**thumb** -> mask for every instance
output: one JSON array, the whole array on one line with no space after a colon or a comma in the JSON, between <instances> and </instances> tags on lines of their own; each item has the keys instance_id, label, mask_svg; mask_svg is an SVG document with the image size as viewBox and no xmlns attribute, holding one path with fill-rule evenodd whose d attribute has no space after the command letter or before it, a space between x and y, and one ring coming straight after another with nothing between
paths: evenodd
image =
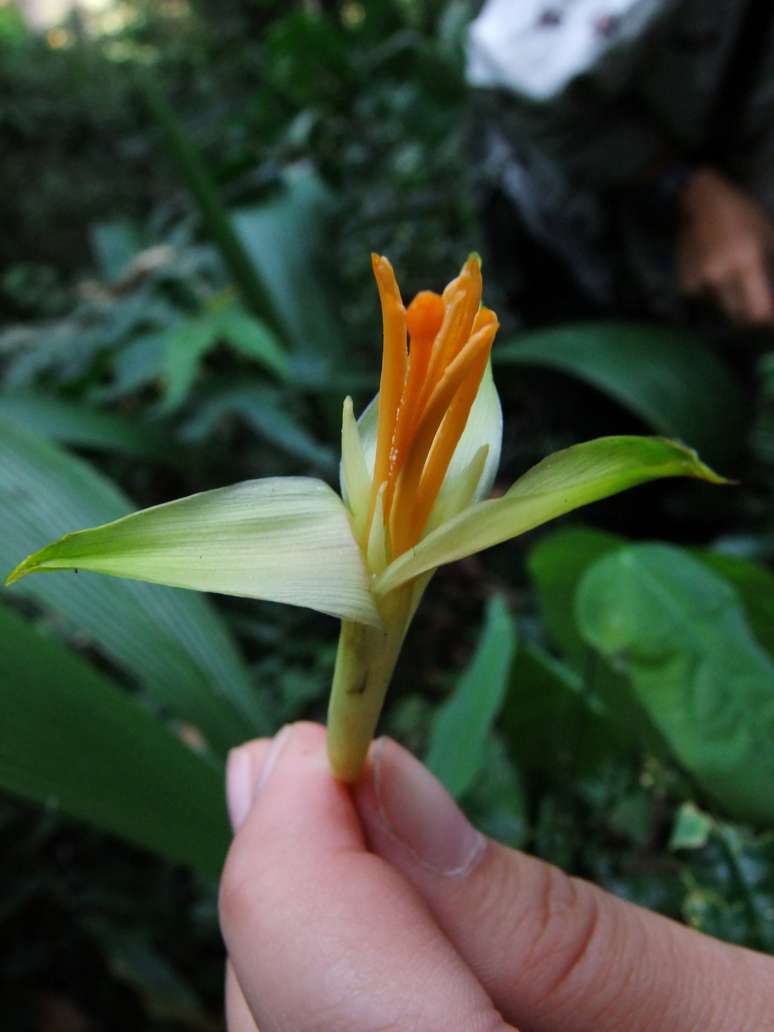
<instances>
[{"instance_id":1,"label":"thumb","mask_svg":"<svg viewBox=\"0 0 774 1032\"><path fill-rule=\"evenodd\" d=\"M768 1027L774 1002L774 961L760 954L724 944L615 897L582 880L569 877L555 867L480 837L480 849L462 852L458 841L470 842L470 830L462 814L437 780L405 750L387 738L374 745L365 776L355 790L355 801L371 849L395 866L419 891L449 939L475 973L507 1020L535 1032L561 1029L565 1032L639 1032L686 1032Z\"/></svg>"}]
</instances>

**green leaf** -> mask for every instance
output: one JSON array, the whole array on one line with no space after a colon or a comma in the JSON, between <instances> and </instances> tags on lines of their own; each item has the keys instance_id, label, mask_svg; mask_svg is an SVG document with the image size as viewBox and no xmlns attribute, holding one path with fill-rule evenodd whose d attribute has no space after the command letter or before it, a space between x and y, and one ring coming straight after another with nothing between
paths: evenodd
<instances>
[{"instance_id":1,"label":"green leaf","mask_svg":"<svg viewBox=\"0 0 774 1032\"><path fill-rule=\"evenodd\" d=\"M28 391L0 392L0 417L40 435L76 447L122 453L153 462L168 464L177 460L166 436L146 422L139 424L137 419L100 410L79 402L72 402Z\"/></svg>"},{"instance_id":2,"label":"green leaf","mask_svg":"<svg viewBox=\"0 0 774 1032\"><path fill-rule=\"evenodd\" d=\"M249 380L238 384L222 386L198 401L194 415L182 426L181 437L188 442L198 443L210 436L220 422L230 416L238 416L260 437L285 453L326 473L334 473L337 463L333 450L320 443L304 429L300 418L294 418L292 406L286 394L261 382Z\"/></svg>"},{"instance_id":3,"label":"green leaf","mask_svg":"<svg viewBox=\"0 0 774 1032\"><path fill-rule=\"evenodd\" d=\"M93 396L100 401L111 402L140 390L150 384L154 384L163 379L166 356L166 331L135 334L131 341L114 354L112 365L112 378L111 383L94 391Z\"/></svg>"},{"instance_id":4,"label":"green leaf","mask_svg":"<svg viewBox=\"0 0 774 1032\"><path fill-rule=\"evenodd\" d=\"M201 493L134 513L104 525L70 533L26 558L8 577L9 584L30 573L66 569L78 569L174 586L304 606L344 619L382 627L370 593L369 577L340 498L323 482L309 478L289 477L255 480Z\"/></svg>"},{"instance_id":5,"label":"green leaf","mask_svg":"<svg viewBox=\"0 0 774 1032\"><path fill-rule=\"evenodd\" d=\"M585 570L597 559L611 551L626 544L625 539L593 528L577 526L561 528L547 534L530 550L527 560L527 567L536 595L541 619L552 642L577 669L585 665L588 649L577 628L573 604L576 588Z\"/></svg>"},{"instance_id":6,"label":"green leaf","mask_svg":"<svg viewBox=\"0 0 774 1032\"><path fill-rule=\"evenodd\" d=\"M665 477L687 476L722 484L726 482L701 462L695 452L678 443L661 438L621 436L601 438L573 446L548 456L522 476L502 498L479 502L446 522L389 565L374 587L379 594L390 591L421 573L470 555L519 535L570 511L644 482Z\"/></svg>"},{"instance_id":7,"label":"green leaf","mask_svg":"<svg viewBox=\"0 0 774 1032\"><path fill-rule=\"evenodd\" d=\"M294 354L315 360L324 367L343 363L346 356L342 319L325 280L330 263L325 257L328 221L332 207L332 196L317 174L308 166L300 165L286 171L282 192L262 205L236 212L234 218L237 233L266 286L284 336Z\"/></svg>"},{"instance_id":8,"label":"green leaf","mask_svg":"<svg viewBox=\"0 0 774 1032\"><path fill-rule=\"evenodd\" d=\"M495 361L504 364L537 365L555 369L581 379L609 395L633 412L655 431L682 439L720 464L737 450L742 440L745 406L743 394L732 373L714 353L707 341L695 334L653 325L618 323L587 323L539 330L500 344L495 351Z\"/></svg>"},{"instance_id":9,"label":"green leaf","mask_svg":"<svg viewBox=\"0 0 774 1032\"><path fill-rule=\"evenodd\" d=\"M774 574L763 566L750 560L705 550L696 550L693 554L704 564L721 576L735 588L744 606L747 622L761 645L774 657Z\"/></svg>"},{"instance_id":10,"label":"green leaf","mask_svg":"<svg viewBox=\"0 0 774 1032\"><path fill-rule=\"evenodd\" d=\"M178 320L163 336L164 358L162 377L166 386L166 395L163 406L164 411L174 410L186 399L196 379L205 355L221 342L229 344L236 350L262 366L274 376L284 380L289 379L289 367L287 358L278 339L267 326L233 302L226 302L207 309L197 315Z\"/></svg>"},{"instance_id":11,"label":"green leaf","mask_svg":"<svg viewBox=\"0 0 774 1032\"><path fill-rule=\"evenodd\" d=\"M290 379L290 372L287 354L275 333L264 322L252 315L238 304L232 303L221 306L213 313L217 320L219 335L236 350L259 365L279 379L286 381Z\"/></svg>"},{"instance_id":12,"label":"green leaf","mask_svg":"<svg viewBox=\"0 0 774 1032\"><path fill-rule=\"evenodd\" d=\"M713 825L713 820L691 802L686 802L681 805L676 814L669 841L669 850L696 849L706 846Z\"/></svg>"},{"instance_id":13,"label":"green leaf","mask_svg":"<svg viewBox=\"0 0 774 1032\"><path fill-rule=\"evenodd\" d=\"M597 559L629 543L624 537L579 525L564 527L547 534L531 549L527 559L527 566L537 598L541 618L552 641L577 668L584 664L587 650L578 630L572 601L583 574ZM690 553L710 569L719 574L736 589L744 605L747 620L758 641L774 656L774 575L762 565L751 560L704 549L695 549Z\"/></svg>"},{"instance_id":14,"label":"green leaf","mask_svg":"<svg viewBox=\"0 0 774 1032\"><path fill-rule=\"evenodd\" d=\"M469 818L482 833L514 848L522 848L526 843L529 828L528 801L519 771L509 754L500 736L494 733L489 736L487 746L481 758L481 766L474 780L465 793L462 806Z\"/></svg>"},{"instance_id":15,"label":"green leaf","mask_svg":"<svg viewBox=\"0 0 774 1032\"><path fill-rule=\"evenodd\" d=\"M437 711L432 727L427 766L443 783L452 795L459 797L470 788L482 766L489 736L505 695L511 663L516 650L516 631L503 597L496 594L488 603L483 630L473 657L452 695Z\"/></svg>"},{"instance_id":16,"label":"green leaf","mask_svg":"<svg viewBox=\"0 0 774 1032\"><path fill-rule=\"evenodd\" d=\"M142 241L137 228L132 222L125 220L116 220L94 224L90 227L89 234L102 278L109 282L117 281L130 262L142 248Z\"/></svg>"},{"instance_id":17,"label":"green leaf","mask_svg":"<svg viewBox=\"0 0 774 1032\"><path fill-rule=\"evenodd\" d=\"M223 800L222 773L181 741L146 709L61 644L36 630L7 607L0 604L0 679L3 685L3 744L0 754L0 782L4 788L107 829L149 849L192 866L213 877L218 874L230 839Z\"/></svg>"},{"instance_id":18,"label":"green leaf","mask_svg":"<svg viewBox=\"0 0 774 1032\"><path fill-rule=\"evenodd\" d=\"M206 312L204 315L181 319L171 326L163 335L164 358L161 373L165 388L165 394L162 409L165 413L173 412L185 401L194 383L204 356L218 341L218 324Z\"/></svg>"},{"instance_id":19,"label":"green leaf","mask_svg":"<svg viewBox=\"0 0 774 1032\"><path fill-rule=\"evenodd\" d=\"M772 731L774 727L774 663L752 637L738 595L727 583L680 549L657 545L626 547L598 561L585 575L576 598L579 625L584 638L627 678L635 695L661 733L675 757L703 788L734 817L765 823L774 820Z\"/></svg>"},{"instance_id":20,"label":"green leaf","mask_svg":"<svg viewBox=\"0 0 774 1032\"><path fill-rule=\"evenodd\" d=\"M512 666L507 695L499 722L512 757L524 772L539 772L560 785L579 774L598 769L608 760L631 752L631 745L598 699L586 690L578 674L565 664L549 655L533 643L522 643Z\"/></svg>"},{"instance_id":21,"label":"green leaf","mask_svg":"<svg viewBox=\"0 0 774 1032\"><path fill-rule=\"evenodd\" d=\"M223 622L205 599L192 593L100 578L86 573L78 576L27 578L12 590L56 614L58 626L82 645L96 650L141 684L155 701L196 726L213 749L221 753L241 741L272 729L261 709L247 671ZM6 570L62 530L115 519L133 507L131 501L87 463L72 456L58 446L4 422L0 428L0 568Z\"/></svg>"}]
</instances>

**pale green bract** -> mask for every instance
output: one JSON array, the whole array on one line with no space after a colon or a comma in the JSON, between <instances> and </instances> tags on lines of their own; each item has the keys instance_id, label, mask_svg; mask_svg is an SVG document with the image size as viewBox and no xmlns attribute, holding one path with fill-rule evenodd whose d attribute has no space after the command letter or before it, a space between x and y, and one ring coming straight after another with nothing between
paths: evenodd
<instances>
[{"instance_id":1,"label":"pale green bract","mask_svg":"<svg viewBox=\"0 0 774 1032\"><path fill-rule=\"evenodd\" d=\"M415 544L393 558L383 502L387 480L373 493L378 413L378 397L356 422L351 398L344 401L342 428L341 497L319 479L297 477L254 480L159 505L88 530L75 530L29 556L7 577L8 584L32 572L78 569L175 586L305 606L342 620L328 713L328 754L333 776L352 783L359 777L403 640L435 568L505 541L576 508L651 479L685 475L717 483L724 482L682 444L662 438L608 437L573 446L549 456L522 476L502 497L487 500L498 467L502 436L502 412L491 372L487 367L428 516L412 490L401 497L399 515L411 522L419 508L425 526L416 528Z\"/></svg>"},{"instance_id":2,"label":"pale green bract","mask_svg":"<svg viewBox=\"0 0 774 1032\"><path fill-rule=\"evenodd\" d=\"M500 401L488 369L423 536L416 546L391 561L362 552L354 534L364 526L374 458L378 397L355 424L350 399L346 399L342 435L342 499L326 484L314 478L293 477L256 480L201 493L138 512L99 527L71 532L27 557L7 578L8 584L32 572L79 569L180 587L298 605L370 627L382 627L385 596L422 575L421 589L436 568L507 540L571 510L643 482L661 477L686 476L723 483L689 448L668 439L626 436L601 438L552 454L523 475L503 497L486 501L499 462L502 428Z\"/></svg>"},{"instance_id":3,"label":"pale green bract","mask_svg":"<svg viewBox=\"0 0 774 1032\"><path fill-rule=\"evenodd\" d=\"M334 616L378 627L381 622L372 598L368 575L340 499L327 484L312 478L290 477L255 480L198 494L138 512L93 529L73 532L29 557L9 578L9 582L35 571L74 568L180 587L303 605Z\"/></svg>"}]
</instances>

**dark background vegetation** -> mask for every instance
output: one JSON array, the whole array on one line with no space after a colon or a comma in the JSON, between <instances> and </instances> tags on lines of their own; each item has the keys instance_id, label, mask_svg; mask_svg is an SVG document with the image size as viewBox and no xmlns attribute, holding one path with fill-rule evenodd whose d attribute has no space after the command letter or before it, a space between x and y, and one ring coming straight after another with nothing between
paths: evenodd
<instances>
[{"instance_id":1,"label":"dark background vegetation","mask_svg":"<svg viewBox=\"0 0 774 1032\"><path fill-rule=\"evenodd\" d=\"M471 171L477 155L462 67L462 38L471 10L463 0L273 3L264 0L125 0L100 19L84 14L33 34L10 3L0 5L0 554L4 573L31 550L64 532L181 495L255 476L300 473L336 480L341 397L349 391L362 407L376 388L379 322L368 252L388 253L407 294L446 283L473 248L486 253ZM509 289L486 264L487 298L503 319L495 371L506 415L500 489L549 451L599 434L656 431L681 437L741 484L731 489L667 481L598 505L579 517L438 572L409 635L384 726L429 761L485 829L649 906L736 942L773 949L774 863L771 738L774 733L774 579L767 566L774 542L770 503L774 471L774 359L765 340L738 343L743 360L677 328L595 325L545 329L498 303ZM2 1026L10 1030L220 1029L222 964L214 877L227 840L220 798L222 757L230 744L300 717L323 718L336 634L334 622L309 612L231 599L208 600L70 575L36 578L0 595L0 781L2 964ZM236 700L218 741L193 696L225 676ZM176 824L164 819L164 800L181 789L188 808ZM203 759L191 781L181 772L192 748ZM739 383L754 365L754 390ZM152 726L173 731L156 744Z\"/></svg>"}]
</instances>

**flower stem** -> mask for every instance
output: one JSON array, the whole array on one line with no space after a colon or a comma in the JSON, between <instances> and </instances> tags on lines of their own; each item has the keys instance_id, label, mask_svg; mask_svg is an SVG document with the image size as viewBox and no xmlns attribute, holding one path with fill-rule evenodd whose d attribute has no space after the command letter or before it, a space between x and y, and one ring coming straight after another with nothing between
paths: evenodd
<instances>
[{"instance_id":1,"label":"flower stem","mask_svg":"<svg viewBox=\"0 0 774 1032\"><path fill-rule=\"evenodd\" d=\"M381 611L385 629L378 629L347 621L342 621L328 713L327 734L328 755L334 777L347 782L355 782L362 770L411 614L412 590L409 585L392 593L385 598Z\"/></svg>"}]
</instances>

